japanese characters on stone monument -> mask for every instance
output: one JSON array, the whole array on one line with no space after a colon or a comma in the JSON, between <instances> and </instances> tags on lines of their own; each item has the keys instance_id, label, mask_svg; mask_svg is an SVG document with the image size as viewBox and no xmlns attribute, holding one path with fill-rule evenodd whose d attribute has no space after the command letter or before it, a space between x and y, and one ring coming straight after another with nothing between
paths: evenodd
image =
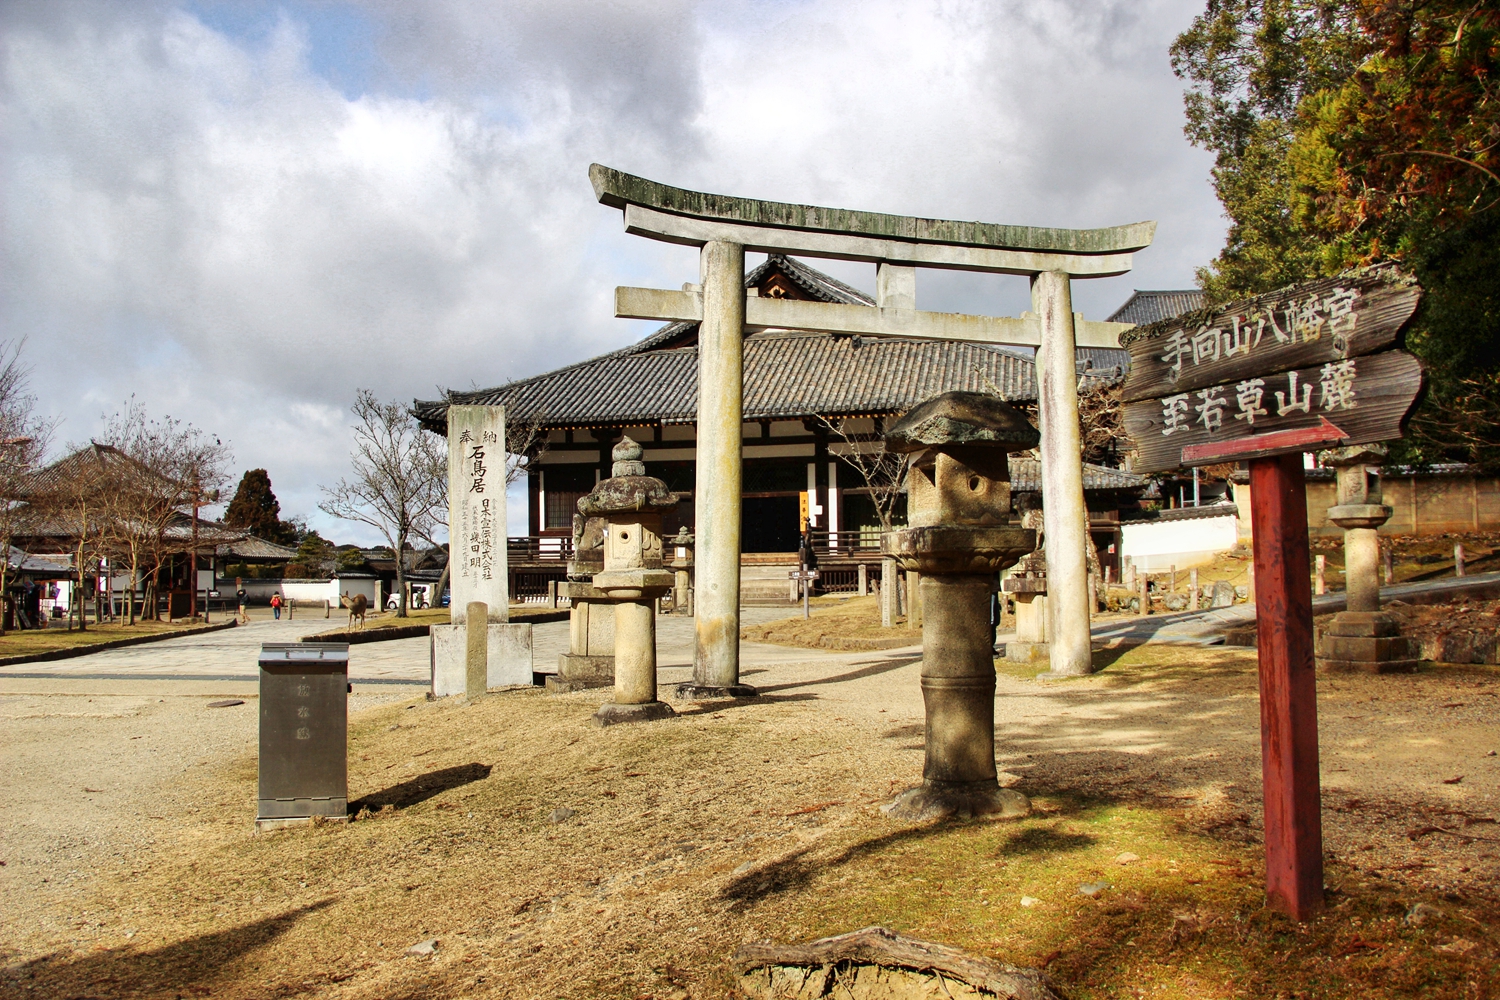
<instances>
[{"instance_id":1,"label":"japanese characters on stone monument","mask_svg":"<svg viewBox=\"0 0 1500 1000\"><path fill-rule=\"evenodd\" d=\"M508 603L505 418L502 406L455 405L448 407L448 475L451 600L451 620L454 625L465 623L467 604L477 601L486 604L488 621L498 623L508 622Z\"/></svg>"}]
</instances>

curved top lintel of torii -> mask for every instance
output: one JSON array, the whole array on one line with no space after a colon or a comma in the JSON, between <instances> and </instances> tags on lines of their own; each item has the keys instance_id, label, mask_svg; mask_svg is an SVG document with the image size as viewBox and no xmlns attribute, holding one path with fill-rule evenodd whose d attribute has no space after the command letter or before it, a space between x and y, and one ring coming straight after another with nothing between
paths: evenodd
<instances>
[{"instance_id":1,"label":"curved top lintel of torii","mask_svg":"<svg viewBox=\"0 0 1500 1000\"><path fill-rule=\"evenodd\" d=\"M1028 251L1049 254L1084 255L1126 254L1151 244L1157 223L1148 221L1097 229L1065 229L942 220L756 200L680 189L620 171L595 163L588 172L597 198L602 204L624 210L631 206L710 223L795 230L811 233L982 250Z\"/></svg>"}]
</instances>

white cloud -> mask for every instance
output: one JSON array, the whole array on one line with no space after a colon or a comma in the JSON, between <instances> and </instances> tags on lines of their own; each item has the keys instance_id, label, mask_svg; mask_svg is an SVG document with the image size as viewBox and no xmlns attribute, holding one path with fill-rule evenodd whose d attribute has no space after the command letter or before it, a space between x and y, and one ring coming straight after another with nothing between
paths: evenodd
<instances>
[{"instance_id":1,"label":"white cloud","mask_svg":"<svg viewBox=\"0 0 1500 1000\"><path fill-rule=\"evenodd\" d=\"M1181 140L1179 87L1167 67L1166 47L1195 11L1195 0L1030 3L404 4L251 8L265 31L215 27L217 6L11 4L0 17L1 337L26 336L43 402L66 417L63 436L82 440L129 392L232 440L240 467L267 466L286 509L351 538L356 532L315 515L317 487L345 470L347 406L359 385L388 397L432 396L438 386L487 385L583 358L636 336L639 327L609 318L615 283L676 285L696 274L692 251L623 236L618 215L593 203L585 167L596 160L679 185L765 197L937 216L1081 227L1159 218L1158 240L1126 278L1078 284L1077 302L1097 317L1138 287L1182 287L1222 239L1222 222L1206 182L1207 158ZM1025 306L1024 282L938 273L923 275L924 306L1010 312ZM334 9L372 24L369 49L316 26ZM367 66L356 89L328 66L340 60ZM830 267L868 287L867 267Z\"/></svg>"}]
</instances>

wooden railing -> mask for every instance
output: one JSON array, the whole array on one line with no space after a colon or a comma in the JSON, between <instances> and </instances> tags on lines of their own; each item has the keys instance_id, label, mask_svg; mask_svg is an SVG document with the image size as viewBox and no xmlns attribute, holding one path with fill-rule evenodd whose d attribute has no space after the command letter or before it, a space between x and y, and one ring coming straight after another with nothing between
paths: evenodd
<instances>
[{"instance_id":1,"label":"wooden railing","mask_svg":"<svg viewBox=\"0 0 1500 1000\"><path fill-rule=\"evenodd\" d=\"M572 557L573 545L571 536L512 536L507 539L508 559L511 563L551 563L564 564Z\"/></svg>"}]
</instances>

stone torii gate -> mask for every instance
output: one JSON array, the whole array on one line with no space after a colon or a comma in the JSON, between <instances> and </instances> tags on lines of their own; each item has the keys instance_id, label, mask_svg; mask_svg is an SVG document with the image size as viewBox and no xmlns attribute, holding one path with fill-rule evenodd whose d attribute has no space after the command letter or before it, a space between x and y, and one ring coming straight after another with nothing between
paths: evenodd
<instances>
[{"instance_id":1,"label":"stone torii gate","mask_svg":"<svg viewBox=\"0 0 1500 1000\"><path fill-rule=\"evenodd\" d=\"M1118 335L1132 325L1086 321L1072 311L1070 279L1121 275L1132 268L1132 254L1153 241L1154 221L1086 231L926 219L755 200L683 190L594 164L589 175L599 202L622 210L627 233L700 248L700 282L677 291L624 287L616 289L616 317L699 322L699 392L695 497L697 592L694 679L680 693L691 698L754 693L739 681L739 609L741 528L743 341L745 332L771 328L891 337L959 340L1036 348L1052 676L1074 676L1092 672L1087 574L1087 520L1082 487L1081 444L1077 420L1076 347L1119 347ZM746 250L876 263L877 305L873 307L749 296L744 287ZM1029 276L1033 310L1015 318L918 311L914 294L919 266Z\"/></svg>"}]
</instances>

